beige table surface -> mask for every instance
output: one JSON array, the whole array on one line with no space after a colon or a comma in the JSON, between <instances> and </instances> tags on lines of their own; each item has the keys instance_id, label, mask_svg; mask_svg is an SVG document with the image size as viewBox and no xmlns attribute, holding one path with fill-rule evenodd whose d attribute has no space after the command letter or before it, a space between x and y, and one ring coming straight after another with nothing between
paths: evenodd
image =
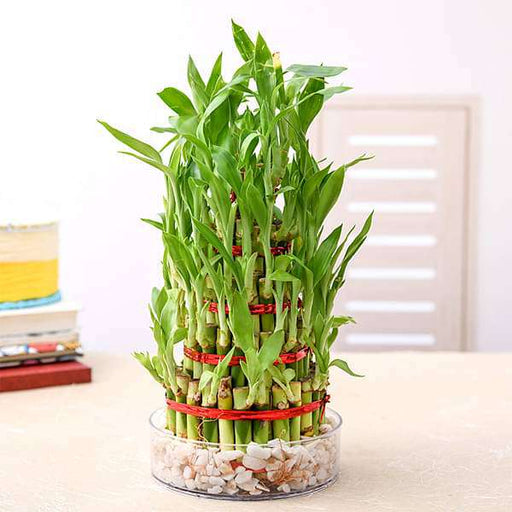
<instances>
[{"instance_id":1,"label":"beige table surface","mask_svg":"<svg viewBox=\"0 0 512 512\"><path fill-rule=\"evenodd\" d=\"M330 489L308 497L274 501L271 508L276 511L455 511L512 511L512 355L435 353L386 353L382 354L353 354L348 357L353 366L367 375L366 379L354 379L337 372L332 379L333 406L342 413L342 471L339 481ZM173 493L153 482L149 473L148 414L161 403L161 393L157 386L129 356L91 354L85 359L93 368L94 383L82 385L0 394L0 508L1 512L148 511L259 511L268 510L269 502L242 503L205 500Z\"/></svg>"}]
</instances>

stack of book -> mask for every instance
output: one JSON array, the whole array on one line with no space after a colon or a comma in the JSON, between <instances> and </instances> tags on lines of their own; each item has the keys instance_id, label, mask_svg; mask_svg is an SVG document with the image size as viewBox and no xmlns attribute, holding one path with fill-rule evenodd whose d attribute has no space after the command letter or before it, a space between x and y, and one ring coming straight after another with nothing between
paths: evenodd
<instances>
[{"instance_id":1,"label":"stack of book","mask_svg":"<svg viewBox=\"0 0 512 512\"><path fill-rule=\"evenodd\" d=\"M73 360L82 354L80 345L77 321L78 308L74 303L59 302L51 305L29 308L5 310L0 311L0 368L13 367L25 364L46 363Z\"/></svg>"},{"instance_id":2,"label":"stack of book","mask_svg":"<svg viewBox=\"0 0 512 512\"><path fill-rule=\"evenodd\" d=\"M62 301L58 285L58 226L56 221L46 218L35 219L24 216L13 218L11 210L7 213L0 208L0 391L13 390L90 381L91 372L89 368L75 360L82 355L77 322L78 308L75 304Z\"/></svg>"}]
</instances>

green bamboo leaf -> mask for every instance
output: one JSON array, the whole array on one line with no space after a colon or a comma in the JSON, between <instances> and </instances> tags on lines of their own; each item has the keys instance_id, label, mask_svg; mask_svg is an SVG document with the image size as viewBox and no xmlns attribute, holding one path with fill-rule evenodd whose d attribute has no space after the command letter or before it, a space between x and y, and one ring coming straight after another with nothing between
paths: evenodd
<instances>
[{"instance_id":1,"label":"green bamboo leaf","mask_svg":"<svg viewBox=\"0 0 512 512\"><path fill-rule=\"evenodd\" d=\"M194 218L193 221L197 229L200 233L219 253L231 269L240 289L244 288L244 282L242 272L239 263L235 261L216 234L206 225Z\"/></svg>"},{"instance_id":2,"label":"green bamboo leaf","mask_svg":"<svg viewBox=\"0 0 512 512\"><path fill-rule=\"evenodd\" d=\"M350 323L355 324L356 322L353 317L349 316L337 316L332 318L332 324L334 328L339 327Z\"/></svg>"},{"instance_id":3,"label":"green bamboo leaf","mask_svg":"<svg viewBox=\"0 0 512 512\"><path fill-rule=\"evenodd\" d=\"M232 20L232 31L235 44L240 54L245 61L249 61L253 57L254 53L254 45L253 43L243 28Z\"/></svg>"},{"instance_id":4,"label":"green bamboo leaf","mask_svg":"<svg viewBox=\"0 0 512 512\"><path fill-rule=\"evenodd\" d=\"M305 65L295 64L288 67L286 71L302 77L312 77L321 78L337 76L348 69L345 67L326 66L320 65L321 66L313 65Z\"/></svg>"},{"instance_id":5,"label":"green bamboo leaf","mask_svg":"<svg viewBox=\"0 0 512 512\"><path fill-rule=\"evenodd\" d=\"M251 133L245 137L240 147L240 161L242 165L246 165L253 153L259 141L259 133Z\"/></svg>"},{"instance_id":6,"label":"green bamboo leaf","mask_svg":"<svg viewBox=\"0 0 512 512\"><path fill-rule=\"evenodd\" d=\"M315 223L317 227L320 227L329 212L336 203L342 190L345 176L345 169L343 165L335 171L329 174L323 183L321 189L320 196L318 199L318 206L316 212Z\"/></svg>"},{"instance_id":7,"label":"green bamboo leaf","mask_svg":"<svg viewBox=\"0 0 512 512\"><path fill-rule=\"evenodd\" d=\"M159 374L154 367L149 353L133 352L133 357L138 360L141 365L145 367L150 374L159 384L163 384L163 380Z\"/></svg>"},{"instance_id":8,"label":"green bamboo leaf","mask_svg":"<svg viewBox=\"0 0 512 512\"><path fill-rule=\"evenodd\" d=\"M157 317L159 318L168 300L168 293L165 287L160 288L162 289L155 288L153 289L152 300L152 307ZM158 291L158 293L155 292Z\"/></svg>"},{"instance_id":9,"label":"green bamboo leaf","mask_svg":"<svg viewBox=\"0 0 512 512\"><path fill-rule=\"evenodd\" d=\"M260 349L258 353L258 358L262 368L265 370L272 366L278 358L284 343L284 330L278 330L266 339L263 345Z\"/></svg>"},{"instance_id":10,"label":"green bamboo leaf","mask_svg":"<svg viewBox=\"0 0 512 512\"><path fill-rule=\"evenodd\" d=\"M353 160L346 164L344 164L345 169L347 169L363 161L372 160L374 157L374 155L367 156L366 154L362 154L362 155Z\"/></svg>"},{"instance_id":11,"label":"green bamboo leaf","mask_svg":"<svg viewBox=\"0 0 512 512\"><path fill-rule=\"evenodd\" d=\"M324 89L318 92L317 94L324 96L325 100L327 100L333 97L334 95L343 93L352 89L352 87L342 86L344 85L338 85L340 86L335 86Z\"/></svg>"},{"instance_id":12,"label":"green bamboo leaf","mask_svg":"<svg viewBox=\"0 0 512 512\"><path fill-rule=\"evenodd\" d=\"M334 327L331 331L327 338L327 342L326 340L328 350L330 350L335 341L336 341L339 329L336 327Z\"/></svg>"},{"instance_id":13,"label":"green bamboo leaf","mask_svg":"<svg viewBox=\"0 0 512 512\"><path fill-rule=\"evenodd\" d=\"M272 74L273 76L272 56L267 44L259 32L256 39L255 54L255 61L254 76L257 86L258 92L262 100L270 103L273 89ZM268 105L265 103L260 104L260 117L264 118L265 117L270 118L270 112L267 112ZM262 118L262 124L265 122Z\"/></svg>"},{"instance_id":14,"label":"green bamboo leaf","mask_svg":"<svg viewBox=\"0 0 512 512\"><path fill-rule=\"evenodd\" d=\"M262 230L266 230L270 221L267 206L263 200L261 194L258 190L253 184L249 184L247 188L247 197L253 213L253 215Z\"/></svg>"},{"instance_id":15,"label":"green bamboo leaf","mask_svg":"<svg viewBox=\"0 0 512 512\"><path fill-rule=\"evenodd\" d=\"M140 154L160 164L162 161L161 157L158 151L148 144L136 139L125 133L111 126L107 123L103 121L99 120L97 121L108 130L115 138Z\"/></svg>"},{"instance_id":16,"label":"green bamboo leaf","mask_svg":"<svg viewBox=\"0 0 512 512\"><path fill-rule=\"evenodd\" d=\"M171 343L174 344L178 343L182 341L187 337L188 333L188 329L186 328L177 328L173 333L170 339Z\"/></svg>"},{"instance_id":17,"label":"green bamboo leaf","mask_svg":"<svg viewBox=\"0 0 512 512\"><path fill-rule=\"evenodd\" d=\"M371 227L373 216L373 211L367 218L360 232L356 236L352 242L347 249L342 262L336 279L341 282L345 273L348 264L362 246Z\"/></svg>"},{"instance_id":18,"label":"green bamboo leaf","mask_svg":"<svg viewBox=\"0 0 512 512\"><path fill-rule=\"evenodd\" d=\"M304 202L308 205L312 199L316 203L318 192L318 188L329 172L329 168L322 170L315 173L306 180L303 190Z\"/></svg>"},{"instance_id":19,"label":"green bamboo leaf","mask_svg":"<svg viewBox=\"0 0 512 512\"><path fill-rule=\"evenodd\" d=\"M192 92L193 98L198 110L203 110L208 102L208 95L206 91L206 86L191 56L189 56L188 64L187 73L188 82Z\"/></svg>"},{"instance_id":20,"label":"green bamboo leaf","mask_svg":"<svg viewBox=\"0 0 512 512\"><path fill-rule=\"evenodd\" d=\"M241 293L235 290L231 299L229 302L229 322L234 338L234 344L239 347L247 354L251 348L254 349L253 322L246 299L245 299Z\"/></svg>"},{"instance_id":21,"label":"green bamboo leaf","mask_svg":"<svg viewBox=\"0 0 512 512\"><path fill-rule=\"evenodd\" d=\"M202 374L201 375L199 383L199 387L200 391L203 391L206 386L211 382L214 376L214 372L207 370L203 370Z\"/></svg>"},{"instance_id":22,"label":"green bamboo leaf","mask_svg":"<svg viewBox=\"0 0 512 512\"><path fill-rule=\"evenodd\" d=\"M142 221L160 230L161 231L163 231L164 228L162 223L151 219L145 218L141 218Z\"/></svg>"},{"instance_id":23,"label":"green bamboo leaf","mask_svg":"<svg viewBox=\"0 0 512 512\"><path fill-rule=\"evenodd\" d=\"M168 87L158 93L158 95L166 105L179 115L182 116L191 116L196 115L196 111L191 101L186 94L179 90L173 87Z\"/></svg>"},{"instance_id":24,"label":"green bamboo leaf","mask_svg":"<svg viewBox=\"0 0 512 512\"><path fill-rule=\"evenodd\" d=\"M149 158L144 157L131 152L119 151L120 154L122 154L130 156L151 166L159 170L164 173L168 173L169 169L163 164L153 160Z\"/></svg>"},{"instance_id":25,"label":"green bamboo leaf","mask_svg":"<svg viewBox=\"0 0 512 512\"><path fill-rule=\"evenodd\" d=\"M275 270L275 271L271 273L268 277L270 279L274 281L283 282L289 282L298 281L299 279L291 274L282 270Z\"/></svg>"},{"instance_id":26,"label":"green bamboo leaf","mask_svg":"<svg viewBox=\"0 0 512 512\"><path fill-rule=\"evenodd\" d=\"M218 146L214 146L212 150L212 154L216 167L217 171L230 186L234 190L237 195L239 194L242 186L242 178L235 159L230 152Z\"/></svg>"},{"instance_id":27,"label":"green bamboo leaf","mask_svg":"<svg viewBox=\"0 0 512 512\"><path fill-rule=\"evenodd\" d=\"M306 99L298 105L297 111L302 130L306 132L308 128L323 106L324 98L319 94L313 94L321 91L325 88L325 83L323 79L311 78L313 79L309 79L304 89L300 95L300 99Z\"/></svg>"},{"instance_id":28,"label":"green bamboo leaf","mask_svg":"<svg viewBox=\"0 0 512 512\"><path fill-rule=\"evenodd\" d=\"M212 68L206 87L206 92L209 98L211 98L218 88L222 82L222 78L221 74L222 70L222 53L220 53L215 62Z\"/></svg>"},{"instance_id":29,"label":"green bamboo leaf","mask_svg":"<svg viewBox=\"0 0 512 512\"><path fill-rule=\"evenodd\" d=\"M329 367L330 367L334 366L342 370L348 374L355 377L364 377L364 375L357 374L351 370L347 362L340 359L335 359L330 362Z\"/></svg>"},{"instance_id":30,"label":"green bamboo leaf","mask_svg":"<svg viewBox=\"0 0 512 512\"><path fill-rule=\"evenodd\" d=\"M340 225L332 231L330 235L321 243L310 262L309 266L313 272L314 276L314 286L316 286L324 276L328 268L336 262L332 260L337 248L339 239L341 235L342 225Z\"/></svg>"},{"instance_id":31,"label":"green bamboo leaf","mask_svg":"<svg viewBox=\"0 0 512 512\"><path fill-rule=\"evenodd\" d=\"M221 377L225 375L235 351L235 347L233 347L225 356L222 360L217 366L215 370L216 376L217 374L220 378Z\"/></svg>"}]
</instances>

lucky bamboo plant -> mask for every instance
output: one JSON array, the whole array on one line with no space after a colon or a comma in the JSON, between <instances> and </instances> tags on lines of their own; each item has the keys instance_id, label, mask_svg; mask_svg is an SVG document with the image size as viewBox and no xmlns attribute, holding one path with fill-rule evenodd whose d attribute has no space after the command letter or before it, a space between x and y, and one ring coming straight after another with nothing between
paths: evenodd
<instances>
[{"instance_id":1,"label":"lucky bamboo plant","mask_svg":"<svg viewBox=\"0 0 512 512\"><path fill-rule=\"evenodd\" d=\"M156 356L136 352L135 356L166 391L169 402L222 410L285 410L320 401L326 396L330 367L336 367L356 377L345 361L330 358L339 327L353 321L351 317L333 316L334 299L345 281L347 266L365 240L372 220L371 214L357 234L341 225L323 237L323 223L340 196L347 169L368 157L364 156L338 167L320 162L310 153L307 130L327 99L351 89L343 85L328 85L328 81L346 71L344 67L293 65L283 70L278 53L272 53L260 33L254 42L240 26L232 22L234 42L244 62L227 82L222 75L222 54L217 58L207 79L202 77L191 57L187 65L191 97L173 87L167 87L158 94L171 111L167 125L151 129L168 137L160 151L102 122L103 127L131 150L124 152L163 172L166 189L163 212L158 220L142 219L162 232L163 247L163 287L153 290L150 311L157 348ZM236 420L203 418L168 408L167 428L180 437L240 446L252 441L264 444L273 438L292 440L317 435L322 418L321 407L290 419L262 420ZM175 347L183 342L185 355L181 363L176 360Z\"/></svg>"}]
</instances>

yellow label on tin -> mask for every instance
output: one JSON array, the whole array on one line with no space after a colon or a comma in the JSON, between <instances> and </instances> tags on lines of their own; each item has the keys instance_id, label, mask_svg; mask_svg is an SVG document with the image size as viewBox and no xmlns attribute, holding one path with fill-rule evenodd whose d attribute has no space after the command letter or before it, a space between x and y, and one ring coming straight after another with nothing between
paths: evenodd
<instances>
[{"instance_id":1,"label":"yellow label on tin","mask_svg":"<svg viewBox=\"0 0 512 512\"><path fill-rule=\"evenodd\" d=\"M12 302L21 300L34 299L48 296L58 292L58 259L51 259L53 260L21 262L0 262L0 302Z\"/></svg>"}]
</instances>

